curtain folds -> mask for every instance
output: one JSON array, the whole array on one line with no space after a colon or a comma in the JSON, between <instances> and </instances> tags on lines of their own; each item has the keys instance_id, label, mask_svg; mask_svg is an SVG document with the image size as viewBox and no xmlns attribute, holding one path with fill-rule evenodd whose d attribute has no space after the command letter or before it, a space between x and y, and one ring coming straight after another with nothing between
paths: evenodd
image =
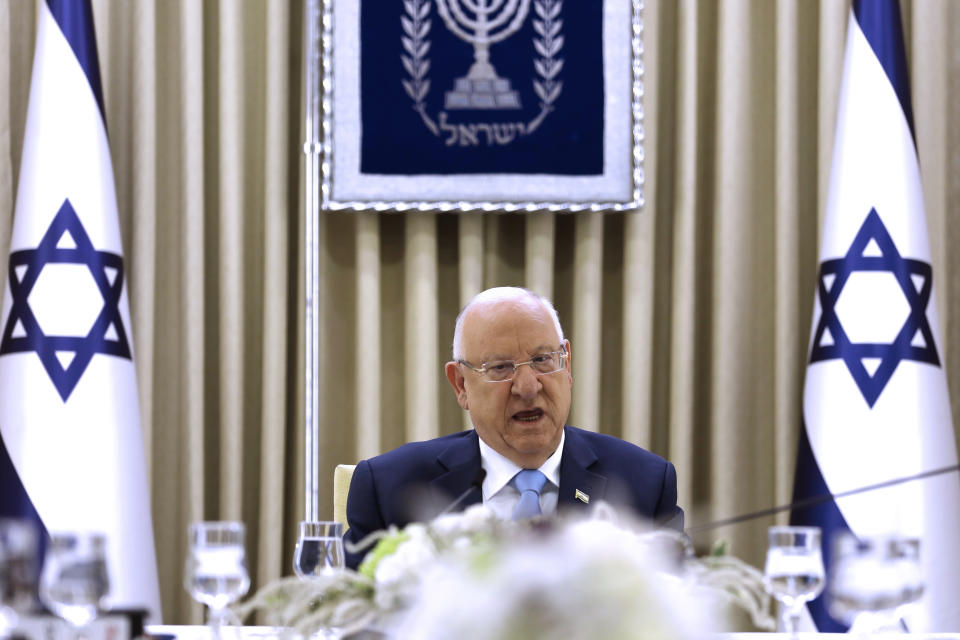
<instances>
[{"instance_id":1,"label":"curtain folds","mask_svg":"<svg viewBox=\"0 0 960 640\"><path fill-rule=\"evenodd\" d=\"M645 206L625 213L324 213L320 220L320 515L331 516L333 468L414 441L469 427L443 374L458 310L474 293L493 285L522 285L553 298L572 346L574 393L571 424L623 437L671 459L678 467L680 500L694 525L790 501L820 234L826 198L849 4L835 0L644 0ZM165 623L200 622L201 612L181 586L187 523L202 519L241 519L246 523L253 587L290 572L297 523L304 513L304 260L302 120L304 7L297 1L170 0L129 3L93 0L124 243ZM960 116L960 7L948 0L906 0L902 2L943 347L955 412L960 406L960 255L950 249L960 241ZM0 12L0 275L4 283L35 37L36 4L3 0ZM769 518L699 535L700 548L726 537L735 554L760 565Z\"/></svg>"}]
</instances>

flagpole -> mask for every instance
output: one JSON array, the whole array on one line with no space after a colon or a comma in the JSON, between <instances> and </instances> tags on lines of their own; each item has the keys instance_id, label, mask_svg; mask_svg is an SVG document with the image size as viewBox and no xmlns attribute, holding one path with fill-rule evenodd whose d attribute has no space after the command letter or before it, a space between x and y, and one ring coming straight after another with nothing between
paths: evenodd
<instances>
[{"instance_id":1,"label":"flagpole","mask_svg":"<svg viewBox=\"0 0 960 640\"><path fill-rule=\"evenodd\" d=\"M305 0L305 140L303 149L305 156L305 255L305 440L305 501L304 520L319 521L318 483L319 479L319 393L320 389L319 368L319 253L320 173L319 169L321 145L320 52L320 0ZM324 14L324 20L330 19Z\"/></svg>"}]
</instances>

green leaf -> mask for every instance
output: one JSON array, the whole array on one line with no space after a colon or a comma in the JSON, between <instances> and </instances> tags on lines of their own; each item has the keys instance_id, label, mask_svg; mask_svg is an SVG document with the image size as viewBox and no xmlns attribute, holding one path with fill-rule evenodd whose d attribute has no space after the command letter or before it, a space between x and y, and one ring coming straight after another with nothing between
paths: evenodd
<instances>
[{"instance_id":1,"label":"green leaf","mask_svg":"<svg viewBox=\"0 0 960 640\"><path fill-rule=\"evenodd\" d=\"M409 533L402 531L396 534L381 539L377 544L372 551L369 552L358 568L358 573L372 580L376 571L376 569L382 559L393 554L402 543L407 541L410 537Z\"/></svg>"},{"instance_id":2,"label":"green leaf","mask_svg":"<svg viewBox=\"0 0 960 640\"><path fill-rule=\"evenodd\" d=\"M727 556L729 553L729 541L726 539L720 539L715 542L711 548L709 555L713 557L718 557Z\"/></svg>"}]
</instances>

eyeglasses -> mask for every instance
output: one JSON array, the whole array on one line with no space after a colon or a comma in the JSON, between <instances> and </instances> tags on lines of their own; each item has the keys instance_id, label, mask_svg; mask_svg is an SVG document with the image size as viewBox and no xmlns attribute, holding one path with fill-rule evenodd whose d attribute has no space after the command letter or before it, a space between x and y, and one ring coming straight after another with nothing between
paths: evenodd
<instances>
[{"instance_id":1,"label":"eyeglasses","mask_svg":"<svg viewBox=\"0 0 960 640\"><path fill-rule=\"evenodd\" d=\"M565 349L551 352L534 355L529 361L517 362L510 360L500 360L482 363L478 368L463 360L456 361L469 368L481 376L488 382L506 382L513 379L520 366L529 365L536 375L544 375L554 373L564 368L568 355Z\"/></svg>"}]
</instances>

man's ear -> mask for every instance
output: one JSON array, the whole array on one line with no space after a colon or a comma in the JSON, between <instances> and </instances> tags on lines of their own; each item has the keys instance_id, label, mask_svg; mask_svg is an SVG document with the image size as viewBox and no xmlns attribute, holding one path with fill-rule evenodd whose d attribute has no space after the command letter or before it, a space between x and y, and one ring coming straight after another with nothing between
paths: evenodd
<instances>
[{"instance_id":1,"label":"man's ear","mask_svg":"<svg viewBox=\"0 0 960 640\"><path fill-rule=\"evenodd\" d=\"M465 410L469 410L467 395L464 383L464 377L457 362L451 361L446 363L445 367L445 371L447 378L454 390L457 397L458 404Z\"/></svg>"},{"instance_id":2,"label":"man's ear","mask_svg":"<svg viewBox=\"0 0 960 640\"><path fill-rule=\"evenodd\" d=\"M572 358L570 340L564 340L564 346L567 353L566 363L565 367L571 384L572 384Z\"/></svg>"}]
</instances>

